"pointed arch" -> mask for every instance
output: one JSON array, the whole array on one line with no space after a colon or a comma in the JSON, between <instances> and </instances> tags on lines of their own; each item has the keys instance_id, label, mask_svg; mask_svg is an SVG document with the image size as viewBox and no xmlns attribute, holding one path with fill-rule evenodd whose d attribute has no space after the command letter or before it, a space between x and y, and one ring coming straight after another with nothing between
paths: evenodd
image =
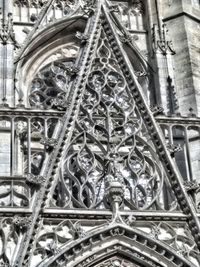
<instances>
[{"instance_id":1,"label":"pointed arch","mask_svg":"<svg viewBox=\"0 0 200 267\"><path fill-rule=\"evenodd\" d=\"M29 42L20 57L16 62L16 69L15 73L16 87L18 93L18 97L16 94L16 101L20 101L22 103L27 107L27 98L28 90L32 81L36 74L40 70L53 61L57 59L66 58L76 58L78 51L80 47L80 40L75 36L77 32L84 32L87 23L86 19L82 16L73 16L73 17L62 19L52 24L48 25L41 30L37 32ZM64 53L59 58L58 56L59 52L61 54L63 49L68 50L68 53Z\"/></svg>"},{"instance_id":2,"label":"pointed arch","mask_svg":"<svg viewBox=\"0 0 200 267\"><path fill-rule=\"evenodd\" d=\"M81 41L74 37L77 31L83 33L87 24L88 18L85 14L75 13L73 15L67 16L55 21L32 30L30 33L31 38L24 43L21 49L22 53L19 53L20 57L16 60L16 70L15 72L16 88L19 95L14 98L27 106L27 91L36 73L49 62L49 59L56 51L65 46L67 47L71 45L78 49ZM129 40L130 36L125 35L129 33L118 20L115 22L120 32L122 39L125 38L122 42L123 47L129 58L139 82L141 85L146 95L148 94L150 80L148 76L152 74L152 69L147 62L147 61L134 41ZM117 17L112 13L114 21ZM31 35L35 31L32 37Z\"/></svg>"},{"instance_id":3,"label":"pointed arch","mask_svg":"<svg viewBox=\"0 0 200 267\"><path fill-rule=\"evenodd\" d=\"M57 172L62 163L62 159L68 149L71 139L71 133L78 115L80 105L89 74L92 63L92 56L96 48L101 26L102 25L108 38L111 49L116 57L123 74L126 77L127 87L129 86L131 94L134 98L137 106L140 111L140 117L144 117L144 122L149 132L152 136L158 154L174 187L182 209L188 216L192 230L196 236L198 229L195 225L200 226L190 203L184 190L181 186L180 180L172 161L167 152L166 147L155 121L144 99L142 91L126 56L122 48L118 37L113 29L113 25L110 21L109 12L103 9L103 13L104 17L102 22L98 20L100 11L99 10L93 19L94 23L89 25L91 30L88 45L85 50L85 53L81 63L82 69L80 75L77 79L73 96L70 100L70 108L64 116L64 121L57 148L48 159L49 160L43 173L46 180L42 189L39 193L38 200L33 209L34 215L32 227L27 231L25 248L19 261L27 260L32 249L32 244L40 221L39 212L42 212L48 198L48 194L52 192L56 183L58 177ZM96 252L103 247L105 242L105 247L109 249L112 239L115 245L122 242L124 244L132 244L130 248L133 253L136 243L139 247L139 252L142 251L142 258L145 252L148 257L148 261L152 261L151 256L151 250L156 254L154 260L157 265L164 262L166 264L161 266L180 266L191 267L191 264L178 255L171 249L166 247L159 242L154 240L135 230L134 231L117 224L116 228L107 229L106 232L102 229L96 233L91 233L87 236L64 246L58 254L41 266L55 266L56 261L61 261L62 266L66 266L65 259L72 260L67 266L72 267L71 262L73 263L75 258L79 262L82 256L86 257L87 253L92 256L95 253L89 249L94 248ZM116 85L111 76L110 82L111 88ZM97 80L97 88L99 85L99 80ZM121 227L123 233L120 234ZM100 108L99 112L103 113ZM105 98L107 97L106 91Z\"/></svg>"},{"instance_id":4,"label":"pointed arch","mask_svg":"<svg viewBox=\"0 0 200 267\"><path fill-rule=\"evenodd\" d=\"M127 55L138 79L138 80L142 87L145 94L150 105L155 105L156 98L154 94L153 76L156 72L153 67L151 60L149 60L150 54L150 44L148 40L150 37L151 28L148 28L150 17L149 4L147 0L139 0L130 2L126 1L118 5L109 6L110 11L110 15L115 24L119 30L120 34L119 34L124 51Z\"/></svg>"},{"instance_id":5,"label":"pointed arch","mask_svg":"<svg viewBox=\"0 0 200 267\"><path fill-rule=\"evenodd\" d=\"M55 266L64 267L68 266L73 267L93 267L105 260L113 257L113 255L126 259L130 262L136 264L136 266L154 267L195 267L195 265L179 254L176 251L165 244L146 235L141 231L122 224L111 223L111 224L99 227L87 233L84 237L80 237L79 239L65 244L60 250L60 252L53 256L48 260L36 266L39 267L50 267Z\"/></svg>"}]
</instances>

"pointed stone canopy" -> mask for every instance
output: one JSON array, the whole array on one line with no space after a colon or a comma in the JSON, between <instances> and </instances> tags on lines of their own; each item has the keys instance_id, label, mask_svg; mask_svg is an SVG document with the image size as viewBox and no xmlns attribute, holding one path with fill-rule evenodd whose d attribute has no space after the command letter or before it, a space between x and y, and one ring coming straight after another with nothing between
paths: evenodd
<instances>
[{"instance_id":1,"label":"pointed stone canopy","mask_svg":"<svg viewBox=\"0 0 200 267\"><path fill-rule=\"evenodd\" d=\"M66 148L59 173L60 179L57 186L64 187L66 190L61 201L61 207L95 208L101 206L102 199L96 199L97 196L102 195L98 191L104 191L104 186L103 177L110 175L120 179L126 192L126 203L129 209L134 210L156 209L165 210L164 204L160 202L159 196L161 195L163 184L165 187L169 186L169 181L174 185L179 183L183 194L186 194L183 187L178 172L172 175L171 171L176 169L167 149L161 133L149 108L146 104L142 89L138 82L133 69L120 40L120 33L112 21L112 17L109 13L108 8L104 6L102 10L99 33L96 32L96 48L89 55L93 59L85 79L86 83L77 117L75 121L75 125L70 143ZM56 199L52 200L51 197L59 191L55 183L50 192L48 201L55 204ZM180 195L174 190L176 197L179 195L178 202L185 213L183 205L180 201ZM171 198L173 207L175 198L172 193ZM176 183L171 177L176 174ZM71 185L72 190L70 193L70 179L73 181ZM76 190L82 192L82 196L76 193ZM85 198L88 193L88 204ZM186 204L192 209L191 203ZM166 172L163 174L162 166ZM168 203L168 208L170 211L170 203ZM114 33L119 32L119 37ZM137 196L140 200L137 204ZM171 194L171 190L166 193ZM159 206L163 204L163 208ZM73 194L74 189L75 198Z\"/></svg>"},{"instance_id":2,"label":"pointed stone canopy","mask_svg":"<svg viewBox=\"0 0 200 267\"><path fill-rule=\"evenodd\" d=\"M105 194L106 179L111 176L120 181L123 185L125 193L124 203L121 208L131 210L172 210L177 208L175 198L170 189L169 182L166 176L155 152L155 147L151 141L151 137L144 125L143 119L137 106L127 83L126 78L118 62L118 57L117 46L113 49L109 37L112 33L110 28L106 30L105 18L102 14L101 19L101 28L97 35L96 48L91 56L92 62L90 69L88 70L86 82L72 135L69 145L66 148L57 177L58 181L57 186L54 180L47 202L52 202L48 205L55 207L68 208L102 209L109 208ZM168 194L169 199L168 203L164 203L162 199L162 194ZM162 190L164 186L166 193Z\"/></svg>"},{"instance_id":3,"label":"pointed stone canopy","mask_svg":"<svg viewBox=\"0 0 200 267\"><path fill-rule=\"evenodd\" d=\"M127 56L119 37L116 33L120 32L113 22L113 18L109 11L109 4L98 2L93 15L89 17L80 53L76 63L80 71L71 88L67 102L69 106L63 118L64 123L57 146L53 151L41 175L46 179L38 192L33 208L33 214L32 223L27 232L20 256L14 266L27 266L35 238L40 228L40 215L45 207L59 206L60 208L87 209L114 209L112 202L113 197L122 198L118 202L119 210L140 211L155 210L166 211L178 208L175 203L177 201L181 210L188 215L188 224L196 242L200 247L200 225L195 213L194 207L183 186L181 178L168 151L160 130L150 110L145 101L145 97L134 73L134 69ZM166 203L162 200L163 194L167 195L170 202Z\"/></svg>"},{"instance_id":4,"label":"pointed stone canopy","mask_svg":"<svg viewBox=\"0 0 200 267\"><path fill-rule=\"evenodd\" d=\"M45 0L43 1L38 1L37 6L38 10L40 10L40 12L34 19L34 25L31 30L28 31L25 39L21 45L20 43L20 48L16 55L15 62L16 63L17 63L28 54L26 50L32 40L34 36L36 36L41 33L41 31L49 27L55 23L59 20L67 19L72 18L75 16L88 16L91 10L87 8L81 0L68 1L58 0L51 0L47 1ZM60 12L54 12L57 7L60 11ZM23 31L27 31L26 27ZM62 14L60 14L61 11L62 9Z\"/></svg>"}]
</instances>

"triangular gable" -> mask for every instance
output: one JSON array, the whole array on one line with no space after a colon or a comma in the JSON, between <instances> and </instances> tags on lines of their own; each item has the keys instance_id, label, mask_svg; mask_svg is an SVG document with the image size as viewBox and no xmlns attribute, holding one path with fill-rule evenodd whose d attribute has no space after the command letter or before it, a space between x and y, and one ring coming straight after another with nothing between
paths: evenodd
<instances>
[{"instance_id":1,"label":"triangular gable","mask_svg":"<svg viewBox=\"0 0 200 267\"><path fill-rule=\"evenodd\" d=\"M28 34L22 44L20 44L20 48L17 52L16 54L15 63L17 63L28 54L31 52L26 52L26 50L29 45L32 41L33 37L38 35L40 32L49 27L51 27L59 22L59 21L66 20L70 19L74 17L80 16L85 17L83 16L88 16L90 12L90 10L86 8L82 3L82 5L77 1L61 1L49 0L40 5L39 2L37 7L39 11L40 11L38 15L34 20L34 24L30 30L29 31L27 27L23 30ZM31 15L34 16L34 14Z\"/></svg>"},{"instance_id":2,"label":"triangular gable","mask_svg":"<svg viewBox=\"0 0 200 267\"><path fill-rule=\"evenodd\" d=\"M109 208L109 201L104 195L104 179L114 179L124 185L124 200L120 207L125 209L136 210L152 209L157 210L169 210L176 197L183 212L188 215L189 223L191 231L197 242L199 237L200 226L194 210L194 206L188 197L174 163L167 149L159 127L145 101L141 87L138 82L133 69L118 37L107 8L100 3L93 17L89 19L85 35L80 36L83 40L82 45L86 45L77 61L80 72L71 89L71 93L67 101L69 106L63 118L64 121L57 147L51 155L42 174L46 179L43 186L38 192L38 198L33 207L33 222L28 232L19 262L31 248L39 221L39 215L43 208L51 202L53 197L55 203L57 191L64 191L63 198L59 199L62 203L68 202L65 208ZM167 203L169 207L165 207L162 198L162 194L167 194L172 203ZM170 189L169 180L175 196ZM58 184L62 181L61 186Z\"/></svg>"},{"instance_id":3,"label":"triangular gable","mask_svg":"<svg viewBox=\"0 0 200 267\"><path fill-rule=\"evenodd\" d=\"M70 144L66 150L59 173L59 183L53 194L52 202L57 206L68 208L104 209L109 208L105 195L105 180L109 175L114 177L122 182L124 186L125 196L124 204L122 209L137 210L171 210L175 208L175 198L169 188L169 184L163 171L150 137L144 125L143 119L133 97L113 50L110 45L108 36L105 32L103 24L97 42L98 44L94 53L91 67L88 71L88 77L84 93L82 98L78 115ZM169 203L164 203L163 199L168 194Z\"/></svg>"},{"instance_id":4,"label":"triangular gable","mask_svg":"<svg viewBox=\"0 0 200 267\"><path fill-rule=\"evenodd\" d=\"M126 196L125 201L128 209L152 209L169 210L175 206L175 198L181 194L174 196L169 185L168 177L175 187L182 183L173 161L167 150L164 139L150 110L145 102L145 98L133 70L120 41L116 34L117 30L111 20L105 7L101 19L101 31L98 38L98 45L94 53L90 53L90 58L93 57L92 64L84 78L88 77L86 88L82 98L78 117L76 120L73 136L65 151L65 156L62 160L62 165L59 171L60 183L54 192L50 191L54 198L54 204L58 201L57 197L61 200L60 205L64 207L75 208L96 208L103 205L105 209L106 203L103 204L103 177L107 175L114 175L123 180L125 187ZM168 203L162 203L163 194L166 194L168 198ZM186 194L182 185L180 186L183 194ZM60 199L59 194L63 194L63 200ZM186 206L191 208L191 203L187 203ZM89 165L84 167L84 162L84 160ZM61 192L59 188L63 188L65 192ZM161 173L164 166L165 174ZM182 204L181 199L178 199L179 204ZM97 199L101 194L102 199ZM96 179L94 173L97 175Z\"/></svg>"}]
</instances>

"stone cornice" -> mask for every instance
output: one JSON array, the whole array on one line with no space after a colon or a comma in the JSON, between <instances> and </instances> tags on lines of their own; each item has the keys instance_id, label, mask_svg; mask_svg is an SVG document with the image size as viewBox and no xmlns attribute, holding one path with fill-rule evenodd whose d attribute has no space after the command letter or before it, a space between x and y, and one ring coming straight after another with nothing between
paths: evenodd
<instances>
[{"instance_id":1,"label":"stone cornice","mask_svg":"<svg viewBox=\"0 0 200 267\"><path fill-rule=\"evenodd\" d=\"M63 220L61 219L76 219L81 220L79 219L92 220L106 220L111 219L113 213L109 210L89 210L81 209L77 210L67 209L46 208L41 214L43 218ZM152 211L120 211L120 215L124 217L128 217L131 215L135 217L137 221L163 221L184 222L187 220L187 216L180 212ZM32 214L32 208L0 207L0 217L3 216L11 217L19 213L25 216ZM200 214L198 214L199 219L200 218Z\"/></svg>"},{"instance_id":2,"label":"stone cornice","mask_svg":"<svg viewBox=\"0 0 200 267\"><path fill-rule=\"evenodd\" d=\"M157 122L161 124L169 123L172 124L177 124L192 125L190 124L194 125L198 125L199 127L200 123L200 119L199 117L195 117L179 116L170 116L172 117L168 116L169 117L165 116L157 116L156 119Z\"/></svg>"},{"instance_id":3,"label":"stone cornice","mask_svg":"<svg viewBox=\"0 0 200 267\"><path fill-rule=\"evenodd\" d=\"M62 209L46 208L43 213L42 216L48 218L56 218L78 218L80 219L81 217L87 219L107 219L111 217L112 216L112 212L108 210L86 210L70 210ZM183 222L187 220L187 216L180 212L176 212L156 211L120 211L120 215L123 216L127 217L131 215L133 215L136 219L136 221L161 221L159 220L166 221L174 221Z\"/></svg>"},{"instance_id":4,"label":"stone cornice","mask_svg":"<svg viewBox=\"0 0 200 267\"><path fill-rule=\"evenodd\" d=\"M62 117L64 114L64 112L52 110L44 110L28 109L30 108L25 109L11 108L9 109L5 108L0 110L0 116L14 116L12 117L21 116L26 116L30 117L35 116L40 117Z\"/></svg>"},{"instance_id":5,"label":"stone cornice","mask_svg":"<svg viewBox=\"0 0 200 267\"><path fill-rule=\"evenodd\" d=\"M190 12L190 9L189 11L184 8L180 11L178 11L171 14L163 18L163 22L166 22L171 20L176 19L180 17L184 16L199 23L200 23L200 11L196 10L195 11L197 12Z\"/></svg>"}]
</instances>

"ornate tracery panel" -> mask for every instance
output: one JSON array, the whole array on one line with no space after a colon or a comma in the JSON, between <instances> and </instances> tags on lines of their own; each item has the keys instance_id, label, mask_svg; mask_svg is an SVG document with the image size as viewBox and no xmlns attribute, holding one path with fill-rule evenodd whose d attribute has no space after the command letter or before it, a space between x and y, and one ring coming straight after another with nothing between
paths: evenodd
<instances>
[{"instance_id":1,"label":"ornate tracery panel","mask_svg":"<svg viewBox=\"0 0 200 267\"><path fill-rule=\"evenodd\" d=\"M133 31L143 31L145 28L144 16L145 12L145 6L142 0L134 0L130 2L128 1L112 1L113 5L116 7L116 11L118 8L118 13L120 20L122 23L128 30Z\"/></svg>"},{"instance_id":2,"label":"ornate tracery panel","mask_svg":"<svg viewBox=\"0 0 200 267\"><path fill-rule=\"evenodd\" d=\"M101 267L140 267L140 266L130 262L130 261L124 259L120 259L122 258L115 256L117 257L111 257L113 258L104 261L94 266Z\"/></svg>"},{"instance_id":3,"label":"ornate tracery panel","mask_svg":"<svg viewBox=\"0 0 200 267\"><path fill-rule=\"evenodd\" d=\"M29 102L31 106L42 109L48 109L52 108L62 110L66 108L65 106L62 107L61 103L63 103L67 97L68 90L67 90L70 83L71 77L79 70L74 68L73 69L74 61L72 60L66 61L55 61L44 67L36 76L32 82L29 97Z\"/></svg>"},{"instance_id":4,"label":"ornate tracery panel","mask_svg":"<svg viewBox=\"0 0 200 267\"><path fill-rule=\"evenodd\" d=\"M143 211L152 216L152 210L161 217L153 216L155 220L172 218L177 221L178 219L169 212L170 217L162 217L168 211L175 211L176 216L180 215L182 220L188 220L193 232L197 230L187 202L183 200L182 208L189 216L179 213L179 208L157 155L154 146L143 122L144 103L137 101L139 97L134 90L137 86L137 82L128 88L129 68L126 68L118 49L110 40L111 27L105 27L103 18L95 54L89 53L92 58L92 65L88 72L83 73L83 77L87 77L83 87L82 98L76 97L80 102L79 113L74 112L72 93L68 91L70 83L79 71L74 65L74 60L49 60L45 67L41 67L33 81L29 97L30 110L34 110L36 115L22 116L15 115L10 121L12 136L11 144L13 155L18 155L17 160L22 161L23 171L11 168L11 174L21 173L27 175L21 179L0 182L0 194L1 206L13 207L28 208L33 206L28 203L36 199L30 218L18 218L3 220L1 226L1 239L9 244L5 250L2 244L1 263L5 265L12 264L15 251L11 249L9 257L10 242L17 249L22 249L19 254L22 265L27 266L28 260L34 266L67 266L66 262L72 262L75 267L89 266L110 267L120 266L125 267L139 267L141 262L146 266L171 266L175 267L199 265L199 252L193 238L187 228L176 226L177 235L173 228L174 224L162 224L156 223L138 227L135 222L141 215ZM67 114L63 115L68 108L68 104L72 108L76 124L62 124L60 119L53 113L59 111L65 121ZM132 19L134 15L138 19L142 10L141 1L132 1L133 6L126 19ZM67 125L70 135L69 142L64 147L65 137L57 142L62 126ZM118 255L105 258L108 252L115 252L119 250L132 255L137 264L127 258L122 258ZM173 171L166 168L179 199L182 192L173 175ZM98 220L98 216L92 215L91 209L97 209L102 218L110 219L95 229L95 224ZM52 184L56 187L51 199L49 212L45 205L48 191ZM56 1L57 14L65 13L64 1ZM78 32L81 47L88 43L88 36ZM165 153L158 137L158 151L167 162ZM154 131L148 131L156 136L157 132L151 123L150 113L145 115ZM95 222L84 225L78 223L91 218L95 218ZM102 249L109 238L113 246L107 246L107 250ZM51 116L43 117L45 109L50 109ZM46 170L44 177L40 176L41 170L50 167L50 172ZM62 220L70 211L72 220ZM124 26L131 32L130 25L136 25L132 22ZM94 6L91 7L89 18L94 14ZM55 165L50 155L57 155ZM25 244L18 245L18 236L20 241L23 239ZM100 260L90 263L98 255ZM167 264L160 262L160 258L166 260ZM92 253L92 248L97 252L95 257ZM82 255L82 259L74 259L78 255ZM76 1L65 1L73 5ZM45 221L44 216L53 218ZM12 155L11 162L17 161ZM43 163L50 158L48 165ZM125 17L126 7L122 13ZM53 174L50 178L51 166ZM29 223L32 228L27 230ZM125 244L123 249L120 242ZM157 257L151 259L152 254ZM49 213L53 210L55 215ZM74 120L69 117L69 122ZM21 253L27 254L21 257ZM58 179L58 183L53 183ZM90 252L90 257L86 258Z\"/></svg>"},{"instance_id":5,"label":"ornate tracery panel","mask_svg":"<svg viewBox=\"0 0 200 267\"><path fill-rule=\"evenodd\" d=\"M52 204L59 207L78 208L84 208L88 209L99 208L109 208L105 195L105 185L106 181L113 177L124 185L125 196L124 209L173 209L177 206L173 198L167 190L167 185L165 181L165 192L163 191L164 177L163 171L156 157L156 154L151 146L150 137L145 134L145 128L139 115L133 98L129 90L125 80L110 47L103 31L102 30L101 36L85 90L71 143L68 148L59 173L60 177L59 182L54 193ZM166 206L162 196L167 193L172 204Z\"/></svg>"}]
</instances>

